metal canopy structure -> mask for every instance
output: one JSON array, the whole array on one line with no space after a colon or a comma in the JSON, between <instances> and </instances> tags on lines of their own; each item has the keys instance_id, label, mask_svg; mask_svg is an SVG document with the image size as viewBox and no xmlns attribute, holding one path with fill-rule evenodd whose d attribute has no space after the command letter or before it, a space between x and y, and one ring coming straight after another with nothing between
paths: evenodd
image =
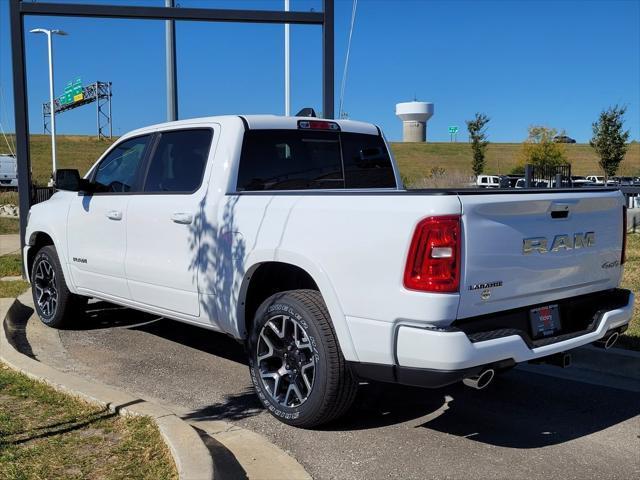
<instances>
[{"instance_id":1,"label":"metal canopy structure","mask_svg":"<svg viewBox=\"0 0 640 480\"><path fill-rule=\"evenodd\" d=\"M263 23L322 25L322 63L323 117L334 118L334 0L323 0L323 12L311 12L224 9L160 7L87 4L43 3L34 3L21 0L10 0L10 14L16 141L16 149L18 168L20 214L20 233L21 245L25 246L26 215L32 203L31 192L31 162L29 152L29 141L28 110L25 53L24 20L25 16L52 16L98 18L114 18L148 20L169 20L211 22Z\"/></svg>"},{"instance_id":2,"label":"metal canopy structure","mask_svg":"<svg viewBox=\"0 0 640 480\"><path fill-rule=\"evenodd\" d=\"M55 114L64 112L95 102L96 104L96 119L97 135L98 139L112 138L112 118L111 99L112 95L111 86L111 82L102 82L98 81L82 87L82 96L81 100L63 104L60 97L54 100ZM51 133L49 127L51 115L51 109L50 102L44 102L42 105L43 119L43 133Z\"/></svg>"}]
</instances>

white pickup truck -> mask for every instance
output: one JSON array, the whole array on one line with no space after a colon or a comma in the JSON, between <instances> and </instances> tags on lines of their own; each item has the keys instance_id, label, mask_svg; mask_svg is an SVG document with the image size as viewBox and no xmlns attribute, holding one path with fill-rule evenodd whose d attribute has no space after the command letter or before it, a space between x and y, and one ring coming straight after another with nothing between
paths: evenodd
<instances>
[{"instance_id":1,"label":"white pickup truck","mask_svg":"<svg viewBox=\"0 0 640 480\"><path fill-rule=\"evenodd\" d=\"M567 350L594 342L609 347L631 320L634 297L630 291L619 289L625 254L624 201L620 192L605 188L572 190L404 190L391 152L379 128L369 123L275 116L222 116L167 123L137 130L120 138L81 179L76 170L58 170L56 177L58 191L49 201L31 207L23 256L38 315L49 326L61 328L82 316L77 311L92 297L228 334L246 345L251 378L264 407L285 423L308 428L334 419L349 409L360 381L382 381L437 388L460 381L480 389L497 373L527 360L567 364Z\"/></svg>"}]
</instances>

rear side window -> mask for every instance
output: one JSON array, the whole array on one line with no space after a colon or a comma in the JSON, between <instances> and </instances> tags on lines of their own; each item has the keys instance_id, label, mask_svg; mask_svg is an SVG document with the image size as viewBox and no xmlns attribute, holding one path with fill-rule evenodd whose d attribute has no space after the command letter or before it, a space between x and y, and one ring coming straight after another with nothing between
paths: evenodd
<instances>
[{"instance_id":1,"label":"rear side window","mask_svg":"<svg viewBox=\"0 0 640 480\"><path fill-rule=\"evenodd\" d=\"M237 189L241 191L270 190L338 189L349 188L395 188L395 179L390 159L385 146L380 137L371 135L331 132L317 132L293 130L249 130L245 134L239 168Z\"/></svg>"},{"instance_id":2,"label":"rear side window","mask_svg":"<svg viewBox=\"0 0 640 480\"><path fill-rule=\"evenodd\" d=\"M386 146L380 136L351 133L341 133L342 149L345 173L345 188L396 188L396 182L392 165Z\"/></svg>"},{"instance_id":3,"label":"rear side window","mask_svg":"<svg viewBox=\"0 0 640 480\"><path fill-rule=\"evenodd\" d=\"M145 192L191 193L197 190L201 185L213 134L212 130L207 128L163 132L151 159L144 188Z\"/></svg>"},{"instance_id":4,"label":"rear side window","mask_svg":"<svg viewBox=\"0 0 640 480\"><path fill-rule=\"evenodd\" d=\"M116 192L120 193L136 191L136 184L139 184L139 178L140 170L147 146L149 142L149 136L147 135L126 140L116 146L101 160L96 169L93 180L96 185L96 192Z\"/></svg>"}]
</instances>

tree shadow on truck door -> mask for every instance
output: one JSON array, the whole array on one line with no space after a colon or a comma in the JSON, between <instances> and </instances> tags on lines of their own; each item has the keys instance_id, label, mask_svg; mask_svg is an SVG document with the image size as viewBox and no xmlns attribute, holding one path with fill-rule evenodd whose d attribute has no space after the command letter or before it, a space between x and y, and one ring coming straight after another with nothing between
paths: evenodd
<instances>
[{"instance_id":1,"label":"tree shadow on truck door","mask_svg":"<svg viewBox=\"0 0 640 480\"><path fill-rule=\"evenodd\" d=\"M235 210L239 199L238 195L223 197L222 216L218 217L219 223L211 221L216 215L214 208L207 209L206 196L200 201L197 212L189 229L190 233L189 240L192 257L189 268L198 286L201 314L227 332L233 332L235 329L232 323L235 318L237 293L245 273L244 262L246 251L245 242L235 223Z\"/></svg>"}]
</instances>

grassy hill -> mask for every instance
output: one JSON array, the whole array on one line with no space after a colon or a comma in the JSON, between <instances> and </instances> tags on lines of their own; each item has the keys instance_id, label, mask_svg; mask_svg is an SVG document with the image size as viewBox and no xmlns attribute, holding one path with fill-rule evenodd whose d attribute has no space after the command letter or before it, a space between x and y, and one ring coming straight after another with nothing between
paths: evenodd
<instances>
[{"instance_id":1,"label":"grassy hill","mask_svg":"<svg viewBox=\"0 0 640 480\"><path fill-rule=\"evenodd\" d=\"M445 169L447 178L467 178L471 173L472 152L469 143L392 143L391 146L404 177L416 182L429 176L432 168L436 167ZM88 169L112 142L88 136L59 136L57 142L59 167L77 168L83 173ZM517 165L521 144L496 143L488 145L486 174L502 174L510 172L513 167ZM50 137L43 135L32 135L31 141L32 168L34 181L41 185L46 184L50 174ZM566 145L566 154L572 165L573 174L579 175L600 174L597 157L591 146L584 144ZM619 175L640 175L640 143L631 145L619 171Z\"/></svg>"},{"instance_id":2,"label":"grassy hill","mask_svg":"<svg viewBox=\"0 0 640 480\"><path fill-rule=\"evenodd\" d=\"M415 182L429 175L432 168L437 167L445 169L447 177L467 177L471 174L472 154L470 145L466 143L392 143L391 146L403 176ZM521 144L496 143L488 145L487 152L487 166L484 173L491 174L508 174L519 162ZM572 174L577 175L601 174L596 153L588 144L571 144L566 146L566 155L572 166ZM640 175L640 144L631 144L626 156L619 169L618 175Z\"/></svg>"}]
</instances>

